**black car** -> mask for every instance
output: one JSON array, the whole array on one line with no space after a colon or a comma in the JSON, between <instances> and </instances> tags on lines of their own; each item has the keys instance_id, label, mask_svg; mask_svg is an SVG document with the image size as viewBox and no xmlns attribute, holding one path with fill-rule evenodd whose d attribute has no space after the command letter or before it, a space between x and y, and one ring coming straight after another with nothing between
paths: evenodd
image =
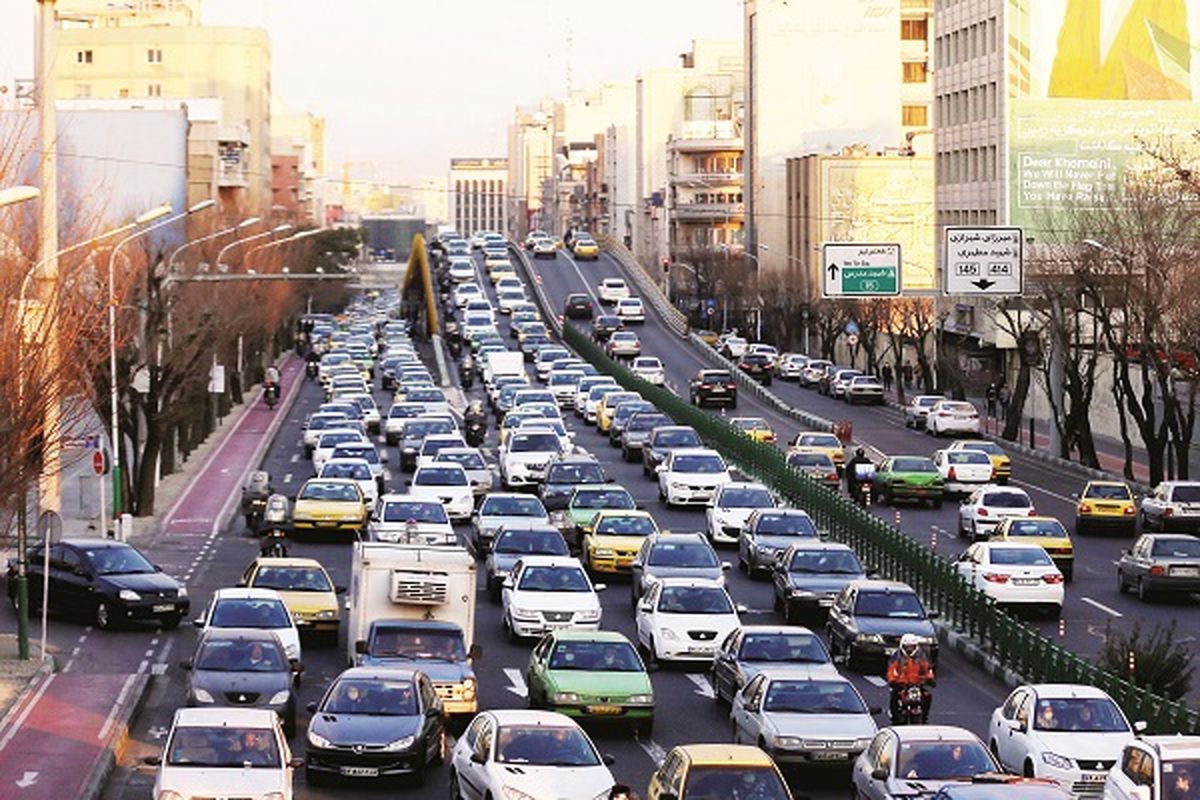
<instances>
[{"instance_id":1,"label":"black car","mask_svg":"<svg viewBox=\"0 0 1200 800\"><path fill-rule=\"evenodd\" d=\"M564 314L569 319L588 319L592 317L594 310L594 305L589 295L582 293L575 293L568 295L566 300Z\"/></svg>"},{"instance_id":2,"label":"black car","mask_svg":"<svg viewBox=\"0 0 1200 800\"><path fill-rule=\"evenodd\" d=\"M330 778L369 779L408 778L417 785L423 784L427 766L441 764L446 754L446 732L442 701L437 697L432 682L424 672L391 668L357 667L344 671L331 685L320 702L308 704L312 716L308 729L305 768L306 780L311 785L320 785Z\"/></svg>"},{"instance_id":3,"label":"black car","mask_svg":"<svg viewBox=\"0 0 1200 800\"><path fill-rule=\"evenodd\" d=\"M643 473L647 477L656 478L655 469L665 461L666 456L671 450L678 449L704 447L703 442L695 429L690 426L662 425L652 430L645 441L642 448Z\"/></svg>"},{"instance_id":4,"label":"black car","mask_svg":"<svg viewBox=\"0 0 1200 800\"><path fill-rule=\"evenodd\" d=\"M552 460L547 467L545 478L539 489L539 496L547 511L561 510L565 508L574 488L579 485L605 483L608 479L603 469L595 458L589 455L565 455Z\"/></svg>"},{"instance_id":5,"label":"black car","mask_svg":"<svg viewBox=\"0 0 1200 800\"><path fill-rule=\"evenodd\" d=\"M623 328L623 322L619 316L608 314L600 314L594 318L592 325L592 338L598 343L605 343L611 334Z\"/></svg>"},{"instance_id":6,"label":"black car","mask_svg":"<svg viewBox=\"0 0 1200 800\"><path fill-rule=\"evenodd\" d=\"M769 386L772 382L774 370L774 362L771 357L763 353L754 353L748 352L741 357L738 363L738 368L743 372L758 380L764 385Z\"/></svg>"},{"instance_id":7,"label":"black car","mask_svg":"<svg viewBox=\"0 0 1200 800\"><path fill-rule=\"evenodd\" d=\"M619 403L614 410L608 433L610 444L614 447L619 447L623 431L630 418L637 413L652 412L657 410L653 403L643 400L628 400Z\"/></svg>"},{"instance_id":8,"label":"black car","mask_svg":"<svg viewBox=\"0 0 1200 800\"><path fill-rule=\"evenodd\" d=\"M532 363L539 349L553 343L547 334L541 333L534 334L530 334L519 344L519 348L522 352L524 356L524 361Z\"/></svg>"},{"instance_id":9,"label":"black car","mask_svg":"<svg viewBox=\"0 0 1200 800\"><path fill-rule=\"evenodd\" d=\"M937 615L933 612L927 613L920 599L911 587L904 583L880 580L858 580L850 583L841 591L830 610L827 625L830 651L836 661L844 662L851 669L881 669L895 651L903 634L913 634L919 637L934 663L937 658L937 637L931 618Z\"/></svg>"},{"instance_id":10,"label":"black car","mask_svg":"<svg viewBox=\"0 0 1200 800\"><path fill-rule=\"evenodd\" d=\"M844 544L814 540L802 540L792 545L777 558L772 569L772 578L775 609L783 612L786 621L791 624L809 617L824 618L840 593L850 582L867 578L868 574L852 549Z\"/></svg>"},{"instance_id":11,"label":"black car","mask_svg":"<svg viewBox=\"0 0 1200 800\"><path fill-rule=\"evenodd\" d=\"M51 545L49 556L49 611L89 619L99 628L106 629L125 622L156 622L166 629L174 629L191 608L186 586L162 572L130 544L104 539L67 539ZM29 549L27 569L29 595L33 606L38 607L42 599L45 553L41 545ZM7 592L10 600L15 600L17 565L13 558L8 564Z\"/></svg>"},{"instance_id":12,"label":"black car","mask_svg":"<svg viewBox=\"0 0 1200 800\"><path fill-rule=\"evenodd\" d=\"M271 709L280 716L286 733L290 736L294 732L296 716L295 694L292 688L295 677L303 668L289 661L283 645L273 631L265 629L233 628L211 628L201 636L193 659L182 661L180 667L190 672L187 690L187 705L192 706L206 706Z\"/></svg>"},{"instance_id":13,"label":"black car","mask_svg":"<svg viewBox=\"0 0 1200 800\"><path fill-rule=\"evenodd\" d=\"M453 421L442 417L435 418L420 417L405 421L400 440L400 451L401 469L405 471L415 470L420 451L426 437L430 435L451 434L457 434L458 430Z\"/></svg>"},{"instance_id":14,"label":"black car","mask_svg":"<svg viewBox=\"0 0 1200 800\"><path fill-rule=\"evenodd\" d=\"M690 399L693 405L700 407L707 405L722 405L732 408L736 408L737 398L737 385L732 374L728 370L720 369L701 369L689 383Z\"/></svg>"},{"instance_id":15,"label":"black car","mask_svg":"<svg viewBox=\"0 0 1200 800\"><path fill-rule=\"evenodd\" d=\"M673 421L668 415L657 411L635 412L625 424L620 439L620 446L623 459L630 462L638 461L641 457L641 450L651 431L660 426L670 425Z\"/></svg>"}]
</instances>

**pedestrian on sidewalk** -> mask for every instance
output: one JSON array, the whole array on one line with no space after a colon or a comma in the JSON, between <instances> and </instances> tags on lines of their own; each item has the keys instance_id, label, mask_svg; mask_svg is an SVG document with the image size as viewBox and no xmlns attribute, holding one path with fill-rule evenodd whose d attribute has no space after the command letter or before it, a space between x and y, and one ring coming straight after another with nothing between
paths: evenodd
<instances>
[{"instance_id":1,"label":"pedestrian on sidewalk","mask_svg":"<svg viewBox=\"0 0 1200 800\"><path fill-rule=\"evenodd\" d=\"M884 364L881 370L881 378L885 392L890 392L892 388L893 378L893 371L890 365Z\"/></svg>"},{"instance_id":2,"label":"pedestrian on sidewalk","mask_svg":"<svg viewBox=\"0 0 1200 800\"><path fill-rule=\"evenodd\" d=\"M987 414L989 418L996 418L998 394L998 387L994 381L988 384L986 392L986 402Z\"/></svg>"},{"instance_id":3,"label":"pedestrian on sidewalk","mask_svg":"<svg viewBox=\"0 0 1200 800\"><path fill-rule=\"evenodd\" d=\"M914 371L911 361L906 360L902 367L902 376L906 390L912 388Z\"/></svg>"},{"instance_id":4,"label":"pedestrian on sidewalk","mask_svg":"<svg viewBox=\"0 0 1200 800\"><path fill-rule=\"evenodd\" d=\"M1002 418L1006 420L1008 415L1008 408L1010 400L1010 395L1007 385L1002 384L998 390L998 396L999 408Z\"/></svg>"}]
</instances>

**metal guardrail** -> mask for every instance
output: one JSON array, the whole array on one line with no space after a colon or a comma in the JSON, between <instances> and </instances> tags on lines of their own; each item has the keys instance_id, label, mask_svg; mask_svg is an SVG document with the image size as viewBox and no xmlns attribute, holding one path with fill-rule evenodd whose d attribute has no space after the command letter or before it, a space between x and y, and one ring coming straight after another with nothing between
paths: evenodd
<instances>
[{"instance_id":1,"label":"metal guardrail","mask_svg":"<svg viewBox=\"0 0 1200 800\"><path fill-rule=\"evenodd\" d=\"M670 330L680 337L685 338L688 334L689 326L685 315L672 305L654 280L624 244L610 234L598 234L596 239L603 249L610 253L638 287L640 296L654 308Z\"/></svg>"},{"instance_id":2,"label":"metal guardrail","mask_svg":"<svg viewBox=\"0 0 1200 800\"><path fill-rule=\"evenodd\" d=\"M509 248L516 258L525 276L527 285L532 286L535 296L535 301L540 307L547 322L561 339L563 333L564 321L556 312L548 297L540 277L533 269L525 252L517 245L510 243Z\"/></svg>"},{"instance_id":3,"label":"metal guardrail","mask_svg":"<svg viewBox=\"0 0 1200 800\"><path fill-rule=\"evenodd\" d=\"M1189 709L1186 704L1153 693L1078 656L1007 613L958 573L955 564L845 497L821 485L787 465L784 452L772 445L755 442L722 420L699 409L664 388L647 383L604 354L596 344L574 326L567 325L563 333L564 342L601 371L611 375L626 389L638 392L679 423L689 425L727 457L797 507L805 509L830 538L853 547L860 556L887 577L907 583L917 591L931 610L936 610L950 627L963 633L981 649L1029 682L1060 682L1090 684L1108 692L1132 720L1145 720L1153 733L1200 733L1200 713Z\"/></svg>"}]
</instances>

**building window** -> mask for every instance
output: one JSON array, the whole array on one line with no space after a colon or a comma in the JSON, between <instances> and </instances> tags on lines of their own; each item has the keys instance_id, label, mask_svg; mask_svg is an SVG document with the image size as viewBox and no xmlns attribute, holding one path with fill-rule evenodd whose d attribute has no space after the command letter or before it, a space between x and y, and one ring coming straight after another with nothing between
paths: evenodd
<instances>
[{"instance_id":1,"label":"building window","mask_svg":"<svg viewBox=\"0 0 1200 800\"><path fill-rule=\"evenodd\" d=\"M93 64L93 50L81 50L76 53L77 64Z\"/></svg>"},{"instance_id":2,"label":"building window","mask_svg":"<svg viewBox=\"0 0 1200 800\"><path fill-rule=\"evenodd\" d=\"M928 22L926 18L919 19L901 19L901 39L907 41L926 41L928 34Z\"/></svg>"},{"instance_id":3,"label":"building window","mask_svg":"<svg viewBox=\"0 0 1200 800\"><path fill-rule=\"evenodd\" d=\"M90 98L92 95L92 89L90 84L75 84L75 98Z\"/></svg>"},{"instance_id":4,"label":"building window","mask_svg":"<svg viewBox=\"0 0 1200 800\"><path fill-rule=\"evenodd\" d=\"M902 108L902 124L907 127L922 126L927 125L928 119L928 107L925 105L904 105Z\"/></svg>"},{"instance_id":5,"label":"building window","mask_svg":"<svg viewBox=\"0 0 1200 800\"><path fill-rule=\"evenodd\" d=\"M161 84L155 83L148 85L147 91L147 95L151 97L160 97L162 93L162 89Z\"/></svg>"},{"instance_id":6,"label":"building window","mask_svg":"<svg viewBox=\"0 0 1200 800\"><path fill-rule=\"evenodd\" d=\"M927 62L903 62L903 82L908 84L917 83L925 83L927 80L928 67Z\"/></svg>"},{"instance_id":7,"label":"building window","mask_svg":"<svg viewBox=\"0 0 1200 800\"><path fill-rule=\"evenodd\" d=\"M163 57L162 50L157 48L147 49L147 63L154 64L159 64L163 63Z\"/></svg>"},{"instance_id":8,"label":"building window","mask_svg":"<svg viewBox=\"0 0 1200 800\"><path fill-rule=\"evenodd\" d=\"M129 96L129 88L119 88L119 97L126 98Z\"/></svg>"}]
</instances>

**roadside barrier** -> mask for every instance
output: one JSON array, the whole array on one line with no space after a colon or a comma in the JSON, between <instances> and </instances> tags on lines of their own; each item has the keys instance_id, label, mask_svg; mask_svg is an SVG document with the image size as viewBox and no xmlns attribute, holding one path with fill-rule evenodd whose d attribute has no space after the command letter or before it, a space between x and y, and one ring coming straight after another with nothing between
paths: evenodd
<instances>
[{"instance_id":1,"label":"roadside barrier","mask_svg":"<svg viewBox=\"0 0 1200 800\"><path fill-rule=\"evenodd\" d=\"M599 234L596 238L598 244L619 263L637 286L639 296L654 308L669 329L681 338L686 338L689 326L685 315L672 305L647 271L637 260L624 244L610 234Z\"/></svg>"}]
</instances>

